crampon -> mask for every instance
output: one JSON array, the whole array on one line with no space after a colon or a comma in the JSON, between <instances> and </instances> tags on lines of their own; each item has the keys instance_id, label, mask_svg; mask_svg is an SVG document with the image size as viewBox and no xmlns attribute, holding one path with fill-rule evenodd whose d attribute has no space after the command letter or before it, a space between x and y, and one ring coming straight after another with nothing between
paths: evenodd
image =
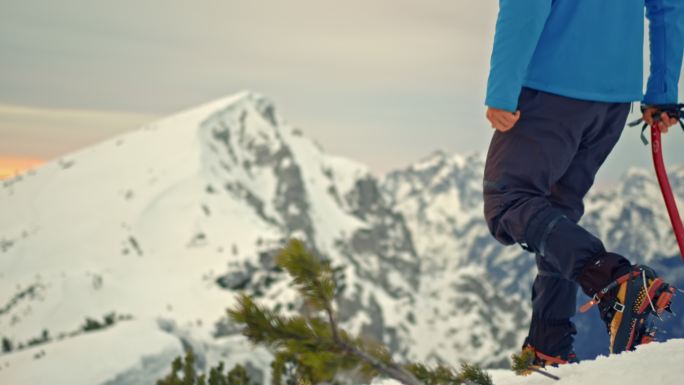
<instances>
[{"instance_id":1,"label":"crampon","mask_svg":"<svg viewBox=\"0 0 684 385\"><path fill-rule=\"evenodd\" d=\"M599 305L600 316L606 323L610 337L610 354L633 350L636 346L652 342L655 338L657 330L650 318L655 317L659 319L666 312L672 312L670 305L677 289L669 284L658 278L654 270L646 266L635 265L630 272L619 277L594 295L592 299L581 307L580 311L584 313L595 305Z\"/></svg>"}]
</instances>

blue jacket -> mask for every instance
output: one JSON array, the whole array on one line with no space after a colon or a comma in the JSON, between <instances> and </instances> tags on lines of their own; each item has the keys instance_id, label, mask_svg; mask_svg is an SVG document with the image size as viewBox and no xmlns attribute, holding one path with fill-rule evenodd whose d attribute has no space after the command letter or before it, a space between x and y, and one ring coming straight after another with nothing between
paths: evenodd
<instances>
[{"instance_id":1,"label":"blue jacket","mask_svg":"<svg viewBox=\"0 0 684 385\"><path fill-rule=\"evenodd\" d=\"M518 97L523 86L578 99L612 102L624 102L641 101L646 104L665 104L678 102L678 86L684 49L684 0L500 0L500 9L498 17L485 104L491 107L512 111L517 109ZM643 96L643 69L644 7L650 23L651 69L646 92Z\"/></svg>"}]
</instances>

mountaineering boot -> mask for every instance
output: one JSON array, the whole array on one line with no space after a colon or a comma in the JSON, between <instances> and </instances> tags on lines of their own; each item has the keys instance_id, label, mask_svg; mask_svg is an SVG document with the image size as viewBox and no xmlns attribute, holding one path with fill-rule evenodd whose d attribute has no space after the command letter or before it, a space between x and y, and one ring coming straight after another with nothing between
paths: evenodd
<instances>
[{"instance_id":1,"label":"mountaineering boot","mask_svg":"<svg viewBox=\"0 0 684 385\"><path fill-rule=\"evenodd\" d=\"M653 341L655 331L650 329L648 324L649 316L655 316L659 318L664 311L670 311L670 303L676 289L659 278L654 270L646 266L640 265L632 265L622 256L612 253L604 253L586 266L578 278L578 282L586 294L593 298L579 309L582 313L586 312L593 306L598 304L601 318L606 324L610 339L610 350L611 354L633 349L638 345Z\"/></svg>"}]
</instances>

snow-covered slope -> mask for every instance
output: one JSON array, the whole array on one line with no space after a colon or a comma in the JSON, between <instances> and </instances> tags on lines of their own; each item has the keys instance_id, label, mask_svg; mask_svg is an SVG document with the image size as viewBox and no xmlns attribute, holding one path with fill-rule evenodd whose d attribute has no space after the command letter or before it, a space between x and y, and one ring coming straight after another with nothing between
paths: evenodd
<instances>
[{"instance_id":1,"label":"snow-covered slope","mask_svg":"<svg viewBox=\"0 0 684 385\"><path fill-rule=\"evenodd\" d=\"M613 189L590 196L586 203L586 213L582 223L594 232L617 252L626 254L639 255L643 262L652 262L678 255L679 251L669 218L661 196L661 192L652 170L630 169ZM669 166L669 178L680 208L684 200L684 165Z\"/></svg>"},{"instance_id":2,"label":"snow-covered slope","mask_svg":"<svg viewBox=\"0 0 684 385\"><path fill-rule=\"evenodd\" d=\"M460 156L448 156L442 152L436 153L404 169L389 173L382 182L383 191L395 208L402 213L411 232L417 252L422 258L421 277L430 277L421 281L417 306L422 315L415 331L415 335L423 335L428 329L436 343L428 347L428 354L445 357L459 356L459 352L469 352L465 357L476 362L490 362L503 366L507 365L509 353L518 347L527 332L529 306L522 295L527 289L520 288L528 282L522 282L511 272L530 271L531 267L516 249L502 247L493 241L483 221L481 179L483 164L480 155ZM445 309L430 309L430 306L445 306L449 313L445 314Z\"/></svg>"},{"instance_id":3,"label":"snow-covered slope","mask_svg":"<svg viewBox=\"0 0 684 385\"><path fill-rule=\"evenodd\" d=\"M613 385L641 385L646 384L669 385L676 385L681 384L684 377L684 369L681 364L684 357L684 339L674 339L663 343L655 343L639 347L635 351L613 356L601 356L594 360L549 369L549 373L560 377L559 382L537 374L523 377L514 375L511 371L499 370L490 371L495 385L545 385L549 384L562 385L586 385L590 384Z\"/></svg>"},{"instance_id":4,"label":"snow-covered slope","mask_svg":"<svg viewBox=\"0 0 684 385\"><path fill-rule=\"evenodd\" d=\"M664 343L655 343L638 347L636 351L624 353L612 356L602 356L597 359L548 369L548 373L560 377L559 381L537 374L532 374L528 376L518 376L509 370L492 370L488 372L492 378L494 385L642 385L646 384L669 385L681 385L684 372L681 362L684 357L684 339L674 339ZM399 382L388 379L376 379L371 385L399 385Z\"/></svg>"},{"instance_id":5,"label":"snow-covered slope","mask_svg":"<svg viewBox=\"0 0 684 385\"><path fill-rule=\"evenodd\" d=\"M68 156L2 184L0 191L0 272L0 334L16 349L34 343L79 344L86 337L86 317L115 329L160 322L176 325L167 332L197 349L207 343L229 338L239 332L225 321L225 311L240 289L253 294L268 305L294 309L293 293L284 274L274 268L273 255L289 237L298 237L342 268L345 289L340 300L341 320L353 331L387 336L385 342L399 352L406 352L407 331L399 326L408 322L418 278L419 262L402 219L382 201L376 182L363 165L325 154L311 141L281 119L270 102L257 94L244 93L190 110ZM127 339L113 337L106 342L112 355L129 344ZM73 360L62 363L77 376L81 361ZM11 365L21 351L0 356L0 362ZM61 357L46 353L40 360L59 361ZM0 372L0 382L7 378L4 370ZM138 360L148 353L139 351ZM127 378L115 370L111 374Z\"/></svg>"},{"instance_id":6,"label":"snow-covered slope","mask_svg":"<svg viewBox=\"0 0 684 385\"><path fill-rule=\"evenodd\" d=\"M114 379L113 375L119 374L127 376L132 380L126 383L152 384L168 371L169 363L183 352L181 344L178 339L162 330L153 322L125 322L107 330L91 332L80 336L44 344L25 349L0 358L1 365L0 376L3 384L102 384Z\"/></svg>"}]
</instances>

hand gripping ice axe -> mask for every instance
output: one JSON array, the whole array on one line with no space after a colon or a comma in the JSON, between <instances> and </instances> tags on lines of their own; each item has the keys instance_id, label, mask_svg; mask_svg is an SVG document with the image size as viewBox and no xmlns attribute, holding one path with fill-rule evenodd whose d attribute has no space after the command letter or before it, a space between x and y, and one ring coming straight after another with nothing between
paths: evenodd
<instances>
[{"instance_id":1,"label":"hand gripping ice axe","mask_svg":"<svg viewBox=\"0 0 684 385\"><path fill-rule=\"evenodd\" d=\"M677 119L684 130L684 104L674 104L672 105L664 105L654 106L658 109L653 114L653 124L650 128L651 134L651 147L653 160L656 173L659 184L673 228L682 257L684 260L684 228L668 178L665 167L662 153L661 132L657 125L661 118L661 114L665 113L672 118ZM648 126L648 123L644 123L642 129L641 137L644 144L648 145L648 141L644 134L645 130ZM629 126L636 126L642 123L644 119L640 119L629 124ZM642 105L642 112L647 108Z\"/></svg>"}]
</instances>

